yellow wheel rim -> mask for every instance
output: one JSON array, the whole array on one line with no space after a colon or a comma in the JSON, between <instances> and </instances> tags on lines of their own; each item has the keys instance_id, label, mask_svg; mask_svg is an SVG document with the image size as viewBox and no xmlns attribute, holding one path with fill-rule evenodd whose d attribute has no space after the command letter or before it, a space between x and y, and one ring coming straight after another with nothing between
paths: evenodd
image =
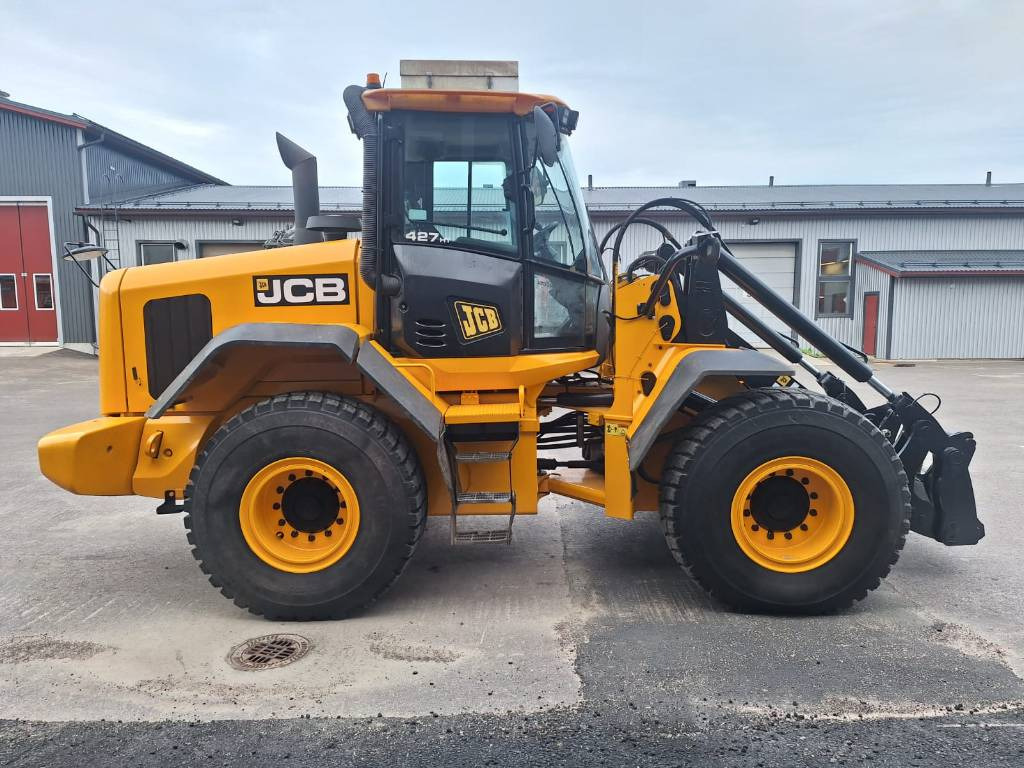
<instances>
[{"instance_id":1,"label":"yellow wheel rim","mask_svg":"<svg viewBox=\"0 0 1024 768\"><path fill-rule=\"evenodd\" d=\"M731 523L734 536L742 551L752 560L766 569L784 573L805 572L826 564L840 552L849 538L854 522L854 502L848 486L836 470L818 460L791 455L765 462L749 473L736 490L731 506Z\"/></svg>"},{"instance_id":2,"label":"yellow wheel rim","mask_svg":"<svg viewBox=\"0 0 1024 768\"><path fill-rule=\"evenodd\" d=\"M350 549L357 535L359 526L359 503L353 488L344 475L326 463L311 458L285 458L267 465L253 476L243 492L239 512L241 530L249 547L262 561L279 570L292 573L309 573L325 569L339 561Z\"/></svg>"}]
</instances>

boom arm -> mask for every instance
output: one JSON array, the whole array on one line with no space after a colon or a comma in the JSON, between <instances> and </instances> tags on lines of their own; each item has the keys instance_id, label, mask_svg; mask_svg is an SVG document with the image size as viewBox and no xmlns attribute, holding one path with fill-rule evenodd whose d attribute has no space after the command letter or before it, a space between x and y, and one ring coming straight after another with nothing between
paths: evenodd
<instances>
[{"instance_id":1,"label":"boom arm","mask_svg":"<svg viewBox=\"0 0 1024 768\"><path fill-rule=\"evenodd\" d=\"M841 378L815 367L793 345L734 300L722 293L722 308L790 362L809 372L829 395L862 413L894 444L909 478L912 501L912 530L948 545L976 544L984 535L984 526L978 519L969 465L975 449L974 437L970 432L948 433L910 393L896 393L879 380L866 362L816 324L744 266L728 249L705 210L696 202L678 198L660 198L640 207L619 227L613 251L613 261L618 262L620 246L626 229L652 208L666 206L688 212L706 231L697 233L690 243L678 246L665 261L641 314L655 303L677 270L691 280L699 258L705 268L709 257L715 260L718 272L724 274L772 314L801 335L855 381L867 384L887 400L883 405L869 409ZM707 269L702 269L700 279L707 280ZM931 467L925 468L926 457L931 455Z\"/></svg>"}]
</instances>

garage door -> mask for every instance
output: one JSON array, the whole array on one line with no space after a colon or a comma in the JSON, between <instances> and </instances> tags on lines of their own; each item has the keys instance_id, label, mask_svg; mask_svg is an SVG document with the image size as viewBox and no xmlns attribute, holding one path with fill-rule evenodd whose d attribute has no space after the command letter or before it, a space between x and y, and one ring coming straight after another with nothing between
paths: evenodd
<instances>
[{"instance_id":1,"label":"garage door","mask_svg":"<svg viewBox=\"0 0 1024 768\"><path fill-rule=\"evenodd\" d=\"M58 339L48 210L45 204L1 204L0 209L0 342L54 342Z\"/></svg>"},{"instance_id":2,"label":"garage door","mask_svg":"<svg viewBox=\"0 0 1024 768\"><path fill-rule=\"evenodd\" d=\"M794 295L796 255L796 245L792 243L747 243L727 241L730 249L740 262L782 296L791 301ZM728 279L723 277L722 282L724 291L736 299L751 312L772 328L784 334L790 333L788 327L769 313L748 294L740 289ZM730 318L730 327L755 346L762 347L766 346L762 341L744 328L736 321Z\"/></svg>"}]
</instances>

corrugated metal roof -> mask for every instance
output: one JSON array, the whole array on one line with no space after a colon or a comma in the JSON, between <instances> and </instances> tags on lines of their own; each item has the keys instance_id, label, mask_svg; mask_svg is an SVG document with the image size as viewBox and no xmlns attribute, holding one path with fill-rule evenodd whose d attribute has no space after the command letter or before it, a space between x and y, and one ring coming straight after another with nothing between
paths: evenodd
<instances>
[{"instance_id":1,"label":"corrugated metal roof","mask_svg":"<svg viewBox=\"0 0 1024 768\"><path fill-rule=\"evenodd\" d=\"M590 211L632 210L653 199L661 197L680 197L698 202L710 210L762 212L778 211L887 210L949 208L1024 208L1024 184L954 184L934 185L912 184L881 184L877 185L801 185L630 187L598 187L583 190Z\"/></svg>"},{"instance_id":2,"label":"corrugated metal roof","mask_svg":"<svg viewBox=\"0 0 1024 768\"><path fill-rule=\"evenodd\" d=\"M882 251L860 252L857 257L899 276L918 275L980 274L1024 274L1024 250L916 250L912 251Z\"/></svg>"},{"instance_id":3,"label":"corrugated metal roof","mask_svg":"<svg viewBox=\"0 0 1024 768\"><path fill-rule=\"evenodd\" d=\"M187 177L189 181L224 185L226 182L109 128L77 114L65 114L18 102L5 98L0 98L0 109L15 112L39 119L86 130L86 141L92 141L102 136L105 142L134 155L142 156L149 160L172 168Z\"/></svg>"},{"instance_id":4,"label":"corrugated metal roof","mask_svg":"<svg viewBox=\"0 0 1024 768\"><path fill-rule=\"evenodd\" d=\"M597 187L582 190L588 209L594 213L628 212L658 197L681 197L693 200L713 211L726 212L793 212L965 209L973 208L1024 209L1024 184L961 184L957 185L841 185L678 187ZM200 185L171 192L123 201L123 207L138 210L292 210L292 192L289 186L231 186ZM325 210L357 211L362 203L360 187L320 187L321 203Z\"/></svg>"}]
</instances>

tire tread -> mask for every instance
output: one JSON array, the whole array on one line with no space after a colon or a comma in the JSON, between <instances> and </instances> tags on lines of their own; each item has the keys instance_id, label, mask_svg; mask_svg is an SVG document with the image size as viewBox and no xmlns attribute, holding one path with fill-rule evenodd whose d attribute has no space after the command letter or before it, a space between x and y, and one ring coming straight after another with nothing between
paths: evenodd
<instances>
[{"instance_id":1,"label":"tire tread","mask_svg":"<svg viewBox=\"0 0 1024 768\"><path fill-rule=\"evenodd\" d=\"M300 613L269 608L254 601L246 601L231 592L209 569L193 532L192 505L193 491L206 460L234 430L261 417L284 411L318 411L349 420L375 436L394 457L411 504L407 519L407 533L404 556L388 580L368 599L358 606L342 611L314 617L340 619L365 608L381 597L397 580L405 570L426 527L427 507L426 483L416 453L398 427L381 412L358 400L320 391L304 391L277 395L258 402L234 415L223 424L204 445L190 473L184 495L184 524L191 552L211 584L238 607L272 620L287 621L305 620L310 618L307 612Z\"/></svg>"}]
</instances>

